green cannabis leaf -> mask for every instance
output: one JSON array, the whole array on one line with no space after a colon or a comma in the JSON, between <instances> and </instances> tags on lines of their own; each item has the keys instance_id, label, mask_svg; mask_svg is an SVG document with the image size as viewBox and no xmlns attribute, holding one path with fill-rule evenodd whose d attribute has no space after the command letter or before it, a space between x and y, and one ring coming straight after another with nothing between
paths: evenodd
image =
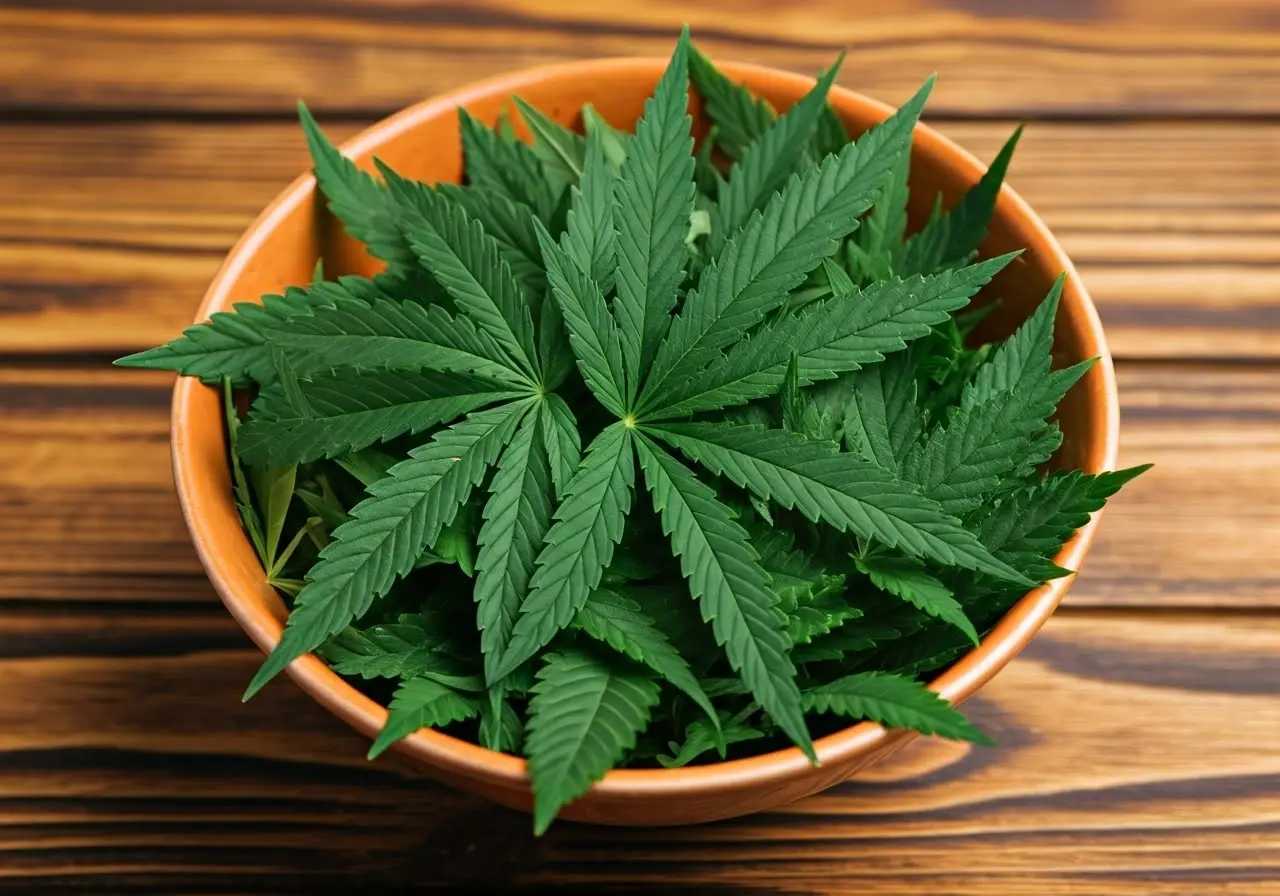
<instances>
[{"instance_id":1,"label":"green cannabis leaf","mask_svg":"<svg viewBox=\"0 0 1280 896\"><path fill-rule=\"evenodd\" d=\"M971 725L958 710L912 679L879 672L871 672L848 676L808 690L804 695L805 707L818 712L830 712L852 718L863 718L882 723L887 726L909 728L924 733L990 745L991 740Z\"/></svg>"},{"instance_id":2,"label":"green cannabis leaf","mask_svg":"<svg viewBox=\"0 0 1280 896\"><path fill-rule=\"evenodd\" d=\"M369 759L375 758L397 741L423 727L440 727L470 718L480 710L477 701L459 694L436 680L407 678L397 689L390 703L388 721L369 750Z\"/></svg>"},{"instance_id":3,"label":"green cannabis leaf","mask_svg":"<svg viewBox=\"0 0 1280 896\"><path fill-rule=\"evenodd\" d=\"M682 378L696 373L724 347L737 341L771 311L784 304L790 290L800 285L828 252L831 242L855 230L889 170L892 156L906 146L932 85L931 80L893 117L835 155L791 178L760 214L753 214L703 273L673 322L648 374L641 398L642 409L646 398L662 395L669 383L679 383Z\"/></svg>"},{"instance_id":4,"label":"green cannabis leaf","mask_svg":"<svg viewBox=\"0 0 1280 896\"><path fill-rule=\"evenodd\" d=\"M602 661L583 651L567 651L560 655L552 655L539 672L530 706L527 740L531 776L541 784L535 792L534 817L535 834L545 830L561 807L583 793L623 756L649 721L650 710L659 701L659 686L647 676Z\"/></svg>"},{"instance_id":5,"label":"green cannabis leaf","mask_svg":"<svg viewBox=\"0 0 1280 896\"><path fill-rule=\"evenodd\" d=\"M290 609L283 635L248 687L246 699L308 651L390 703L371 758L424 726L528 758L536 832L616 766L677 767L795 745L812 760L823 713L985 744L986 737L922 682L976 644L1032 586L1068 573L1054 559L1091 514L1146 467L1090 474L1061 468L1057 407L1091 362L1055 369L1053 347L1063 279L1008 338L980 345L977 323L996 306L988 285L1018 254L980 257L1020 130L970 190L913 232L908 213L912 135L933 79L882 124L852 138L829 101L841 58L790 108L779 110L718 70L684 33L637 122L608 122L589 104L574 129L570 109L542 109L519 98L489 119L458 110L465 182L429 185L343 155L299 106L319 190L347 232L387 265L376 277L348 276L329 259L316 259L314 278L190 327L168 344L120 359L119 365L175 371L223 388L232 501L264 572ZM689 109L704 109L708 127L694 129Z\"/></svg>"},{"instance_id":6,"label":"green cannabis leaf","mask_svg":"<svg viewBox=\"0 0 1280 896\"><path fill-rule=\"evenodd\" d=\"M642 372L649 369L669 323L669 315L677 302L677 290L684 278L685 233L693 207L694 192L691 120L687 113L689 40L686 28L652 98L647 101L619 175L614 204L614 225L617 232L617 293L613 307L618 320L622 351L628 375L627 405L632 404Z\"/></svg>"}]
</instances>

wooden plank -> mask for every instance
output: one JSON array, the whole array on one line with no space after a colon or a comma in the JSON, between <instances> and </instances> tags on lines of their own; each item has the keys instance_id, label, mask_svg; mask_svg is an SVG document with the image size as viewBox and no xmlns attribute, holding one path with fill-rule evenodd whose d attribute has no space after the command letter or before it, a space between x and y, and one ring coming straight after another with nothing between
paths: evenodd
<instances>
[{"instance_id":1,"label":"wooden plank","mask_svg":"<svg viewBox=\"0 0 1280 896\"><path fill-rule=\"evenodd\" d=\"M1280 495L1280 369L1273 366L1212 367L1172 364L1121 364L1117 372L1122 403L1120 466L1152 462L1158 467L1132 483L1106 511L1100 534L1081 579L1067 600L1089 605L1280 606Z\"/></svg>"},{"instance_id":2,"label":"wooden plank","mask_svg":"<svg viewBox=\"0 0 1280 896\"><path fill-rule=\"evenodd\" d=\"M326 108L383 112L502 71L568 59L669 53L680 23L687 21L712 54L813 72L850 47L841 82L899 103L933 71L942 73L935 109L953 115L1167 115L1274 114L1280 110L1280 45L1276 15L1267 0L1188 4L1113 2L991 2L924 0L887 4L864 0L817 0L745 15L741 4L721 0L692 4L658 0L591 8L565 0L496 0L479 7L457 2L412 4L397 0L202 0L183 3L179 12L166 0L26 0L0 10L0 102L9 107L288 112L299 95Z\"/></svg>"},{"instance_id":3,"label":"wooden plank","mask_svg":"<svg viewBox=\"0 0 1280 896\"><path fill-rule=\"evenodd\" d=\"M167 457L168 376L147 371L58 368L0 369L0 502L18 511L0 516L0 599L206 602L212 593L191 550L172 490ZM1131 485L1110 507L1088 565L1068 600L1077 606L1280 607L1280 476L1280 373L1271 366L1203 366L1127 363L1119 371L1124 408L1122 464L1154 462L1157 468Z\"/></svg>"},{"instance_id":4,"label":"wooden plank","mask_svg":"<svg viewBox=\"0 0 1280 896\"><path fill-rule=\"evenodd\" d=\"M7 370L0 400L0 449L3 504L12 510L0 516L0 591L5 597L142 601L207 600L213 594L197 561L178 507L168 464L169 376L130 376L121 370L75 369Z\"/></svg>"},{"instance_id":5,"label":"wooden plank","mask_svg":"<svg viewBox=\"0 0 1280 896\"><path fill-rule=\"evenodd\" d=\"M129 124L0 126L6 158L0 177L0 352L129 351L171 339L187 322L227 250L260 209L306 165L300 132L293 124ZM1280 124L1160 123L1123 124L1041 123L1030 126L1013 165L1011 181L1058 233L1100 306L1114 353L1126 358L1280 358ZM988 159L1012 129L1012 123L948 123L942 130ZM339 139L355 131L349 123L332 129Z\"/></svg>"},{"instance_id":6,"label":"wooden plank","mask_svg":"<svg viewBox=\"0 0 1280 896\"><path fill-rule=\"evenodd\" d=\"M328 892L364 887L400 891L425 881L533 892L550 885L576 892L919 894L1130 894L1275 893L1280 874L1280 755L1274 748L1280 698L1272 672L1280 643L1280 621L1270 616L1064 612L966 708L1002 745L992 750L924 740L861 778L779 812L698 828L644 831L559 824L540 842L528 837L528 819L423 780L392 761L364 762L366 743L286 681L243 706L238 694L260 659L222 614L93 610L71 615L37 608L0 614L0 748L0 889L42 883L50 890L79 891L111 883L130 892L293 892L323 879Z\"/></svg>"}]
</instances>

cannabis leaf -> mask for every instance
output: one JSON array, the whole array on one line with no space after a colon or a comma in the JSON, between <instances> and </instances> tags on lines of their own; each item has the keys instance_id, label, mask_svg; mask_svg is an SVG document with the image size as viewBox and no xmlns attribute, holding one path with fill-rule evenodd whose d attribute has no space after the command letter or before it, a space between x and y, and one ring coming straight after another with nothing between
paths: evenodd
<instances>
[{"instance_id":1,"label":"cannabis leaf","mask_svg":"<svg viewBox=\"0 0 1280 896\"><path fill-rule=\"evenodd\" d=\"M588 137L580 182L571 189L571 199L562 246L577 267L595 281L602 293L608 293L613 285L616 263L617 233L613 227L614 204L613 199L615 178L606 158L603 139L598 133Z\"/></svg>"},{"instance_id":2,"label":"cannabis leaf","mask_svg":"<svg viewBox=\"0 0 1280 896\"><path fill-rule=\"evenodd\" d=\"M486 672L492 680L493 665L506 648L517 615L526 596L537 556L551 523L552 503L551 470L542 429L546 419L538 414L530 414L502 454L490 486L490 497L484 508L484 522L479 531L474 598L477 605L477 625L481 632L481 649L485 656Z\"/></svg>"},{"instance_id":3,"label":"cannabis leaf","mask_svg":"<svg viewBox=\"0 0 1280 896\"><path fill-rule=\"evenodd\" d=\"M580 463L582 451L581 440L577 421L571 409L560 396L551 394L539 409L543 418L541 431L545 442L545 449L556 496L560 498Z\"/></svg>"},{"instance_id":4,"label":"cannabis leaf","mask_svg":"<svg viewBox=\"0 0 1280 896\"><path fill-rule=\"evenodd\" d=\"M965 513L978 505L982 497L1011 473L1027 474L1043 459L1043 451L1031 452L1044 423L1064 395L1092 365L1087 361L1053 373L1049 369L1052 322L1062 281L1014 338L1007 354L998 351L990 363L997 368L988 375L979 370L977 382L962 393L959 406L953 409L944 425L934 429L924 444L916 446L903 464L903 475L953 513ZM1024 343L1035 339L1043 363L1025 365L1018 362ZM996 391L995 383L1009 381L1010 387Z\"/></svg>"},{"instance_id":5,"label":"cannabis leaf","mask_svg":"<svg viewBox=\"0 0 1280 896\"><path fill-rule=\"evenodd\" d=\"M509 266L501 256L497 243L461 206L451 203L424 185L406 180L379 162L379 167L391 193L401 205L407 238L419 260L469 315L498 342L523 371L536 379L539 375L531 311Z\"/></svg>"},{"instance_id":6,"label":"cannabis leaf","mask_svg":"<svg viewBox=\"0 0 1280 896\"><path fill-rule=\"evenodd\" d=\"M481 705L479 735L482 745L489 749L501 752L515 752L520 748L524 735L524 724L520 716L507 699L501 696L503 688L492 689L490 693L500 695Z\"/></svg>"},{"instance_id":7,"label":"cannabis leaf","mask_svg":"<svg viewBox=\"0 0 1280 896\"><path fill-rule=\"evenodd\" d=\"M733 82L723 74L697 49L689 54L689 72L706 106L707 113L716 126L716 141L731 159L738 160L742 158L748 147L766 133L776 114L766 100L755 96L744 86Z\"/></svg>"},{"instance_id":8,"label":"cannabis leaf","mask_svg":"<svg viewBox=\"0 0 1280 896\"><path fill-rule=\"evenodd\" d=\"M890 119L821 164L791 178L785 188L728 241L720 255L704 269L695 290L690 293L657 354L641 395L641 407L671 383L695 372L721 348L733 342L784 301L789 290L800 284L829 251L830 243L857 228L857 216L867 209L890 170L891 158L908 144L913 128L932 85L932 79Z\"/></svg>"},{"instance_id":9,"label":"cannabis leaf","mask_svg":"<svg viewBox=\"0 0 1280 896\"><path fill-rule=\"evenodd\" d=\"M292 318L332 304L334 298L331 284L318 284L308 288L289 287L280 295L264 295L261 304L247 302L234 304L232 311L214 313L208 322L188 327L181 336L167 344L115 360L117 366L172 370L184 375L210 380L229 378L235 381L247 378L260 383L270 382L274 377L275 367L270 345L264 331Z\"/></svg>"},{"instance_id":10,"label":"cannabis leaf","mask_svg":"<svg viewBox=\"0 0 1280 896\"><path fill-rule=\"evenodd\" d=\"M719 249L728 234L737 232L745 223L751 212L765 205L772 195L782 188L795 167L795 161L810 140L822 111L826 106L826 97L843 61L843 53L800 102L770 124L742 153L740 164L734 166L718 192L715 219L711 227L713 249Z\"/></svg>"},{"instance_id":11,"label":"cannabis leaf","mask_svg":"<svg viewBox=\"0 0 1280 896\"><path fill-rule=\"evenodd\" d=\"M544 229L539 229L539 236L552 290L569 331L569 341L584 379L591 391L604 407L618 416L624 415L626 383L622 344L618 327L597 284L555 244Z\"/></svg>"},{"instance_id":12,"label":"cannabis leaf","mask_svg":"<svg viewBox=\"0 0 1280 896\"><path fill-rule=\"evenodd\" d=\"M765 732L746 723L742 717L751 713L732 715L722 712L714 723L702 718L696 719L686 726L684 743L669 743L673 756L658 756L658 762L665 768L683 767L707 752L717 749L720 742L727 746L763 738L767 736ZM748 707L752 712L756 711L754 707Z\"/></svg>"},{"instance_id":13,"label":"cannabis leaf","mask_svg":"<svg viewBox=\"0 0 1280 896\"><path fill-rule=\"evenodd\" d=\"M242 432L241 454L250 463L275 466L303 463L323 457L333 457L408 433L422 432L484 406L520 396L503 383L465 375L424 372L367 373L343 371L305 381L293 381L297 389L292 397L274 388L263 392Z\"/></svg>"},{"instance_id":14,"label":"cannabis leaf","mask_svg":"<svg viewBox=\"0 0 1280 896\"><path fill-rule=\"evenodd\" d=\"M583 121L588 141L594 138L599 140L610 168L616 175L626 158L628 148L633 137L630 133L616 129L603 119L591 104L587 102L582 109Z\"/></svg>"},{"instance_id":15,"label":"cannabis leaf","mask_svg":"<svg viewBox=\"0 0 1280 896\"><path fill-rule=\"evenodd\" d=\"M887 470L899 472L901 464L922 433L924 422L917 405L916 359L908 352L893 355L882 362L864 367L849 381L846 391L848 397L843 416L843 435L847 448Z\"/></svg>"},{"instance_id":16,"label":"cannabis leaf","mask_svg":"<svg viewBox=\"0 0 1280 896\"><path fill-rule=\"evenodd\" d=\"M895 269L895 251L903 245L908 219L909 178L911 153L903 150L899 155L880 195L857 235L857 240L846 243L846 253L854 260L864 282L888 277ZM900 274L908 272L898 269Z\"/></svg>"},{"instance_id":17,"label":"cannabis leaf","mask_svg":"<svg viewBox=\"0 0 1280 896\"><path fill-rule=\"evenodd\" d=\"M582 794L635 744L637 735L648 723L651 708L658 702L659 686L644 675L616 668L583 651L571 650L552 657L538 672L538 682L534 688L526 739L530 773L534 786L534 833L544 832L561 807Z\"/></svg>"},{"instance_id":18,"label":"cannabis leaf","mask_svg":"<svg viewBox=\"0 0 1280 896\"><path fill-rule=\"evenodd\" d=\"M576 183L582 177L586 150L584 138L549 118L536 108L518 97L512 97L534 137L532 148L535 155L542 161L544 170L553 175L562 188Z\"/></svg>"},{"instance_id":19,"label":"cannabis leaf","mask_svg":"<svg viewBox=\"0 0 1280 896\"><path fill-rule=\"evenodd\" d=\"M713 724L718 724L716 712L687 664L652 620L641 611L639 604L617 592L598 587L577 614L575 624L592 637L607 644L637 662L647 666L664 679L683 692L706 713Z\"/></svg>"},{"instance_id":20,"label":"cannabis leaf","mask_svg":"<svg viewBox=\"0 0 1280 896\"><path fill-rule=\"evenodd\" d=\"M559 192L546 177L544 168L532 148L516 140L507 138L473 118L465 109L459 108L458 113L467 177L471 184L483 184L513 202L521 204L537 213L544 223L548 223L559 200Z\"/></svg>"},{"instance_id":21,"label":"cannabis leaf","mask_svg":"<svg viewBox=\"0 0 1280 896\"><path fill-rule=\"evenodd\" d=\"M421 552L453 518L531 405L525 400L474 414L439 434L390 470L387 477L367 489L371 496L352 509L351 520L333 532L331 544L323 550L305 588L298 595L282 637L247 689L247 700L292 661L367 612L375 599L386 594L395 578L409 573Z\"/></svg>"},{"instance_id":22,"label":"cannabis leaf","mask_svg":"<svg viewBox=\"0 0 1280 896\"><path fill-rule=\"evenodd\" d=\"M944 564L980 570L1022 584L1028 583L1019 573L994 557L955 518L913 488L856 456L840 452L834 443L812 440L796 434L750 426L693 423L646 426L645 431L659 437L715 472L781 506L798 510L813 522L822 521L841 529Z\"/></svg>"},{"instance_id":23,"label":"cannabis leaf","mask_svg":"<svg viewBox=\"0 0 1280 896\"><path fill-rule=\"evenodd\" d=\"M410 678L457 675L460 671L456 660L451 657L446 639L428 632L410 615L404 615L398 623L379 625L363 630L348 627L324 643L320 651L338 673L366 678Z\"/></svg>"},{"instance_id":24,"label":"cannabis leaf","mask_svg":"<svg viewBox=\"0 0 1280 896\"><path fill-rule=\"evenodd\" d=\"M812 383L883 359L884 355L904 348L907 341L927 334L933 325L946 320L949 313L966 304L971 297L1014 257L1011 253L967 268L930 277L882 281L851 295L838 296L761 328L754 337L743 341L677 390L658 396L644 414L650 418L682 417L701 411L720 409L773 394L781 387L790 358L795 356L800 383Z\"/></svg>"},{"instance_id":25,"label":"cannabis leaf","mask_svg":"<svg viewBox=\"0 0 1280 896\"><path fill-rule=\"evenodd\" d=\"M684 241L694 197L691 120L686 111L689 43L686 28L652 98L648 100L620 172L614 207L614 224L617 231L617 295L613 307L619 323L625 367L629 375L627 404L636 396L638 378L651 366L677 298L676 291L684 277Z\"/></svg>"},{"instance_id":26,"label":"cannabis leaf","mask_svg":"<svg viewBox=\"0 0 1280 896\"><path fill-rule=\"evenodd\" d=\"M800 709L799 692L794 680L796 672L787 655L789 645L768 579L748 541L746 532L734 522L732 512L716 499L714 491L696 479L692 471L643 435L636 443L653 502L694 596L699 600L704 620L711 622L718 642L724 647L730 663L751 690L754 697L796 744L812 757L812 744Z\"/></svg>"},{"instance_id":27,"label":"cannabis leaf","mask_svg":"<svg viewBox=\"0 0 1280 896\"><path fill-rule=\"evenodd\" d=\"M486 669L490 682L501 680L543 647L572 620L586 602L610 562L631 504L631 493L635 476L632 431L618 423L608 427L591 443L554 516L555 521L546 536L526 595L506 649Z\"/></svg>"},{"instance_id":28,"label":"cannabis leaf","mask_svg":"<svg viewBox=\"0 0 1280 896\"><path fill-rule=\"evenodd\" d=\"M299 99L298 112L313 161L316 179L333 212L345 225L348 232L367 247L371 254L395 266L412 266L415 262L414 254L400 229L394 201L372 175L360 169L328 140L303 102Z\"/></svg>"},{"instance_id":29,"label":"cannabis leaf","mask_svg":"<svg viewBox=\"0 0 1280 896\"><path fill-rule=\"evenodd\" d=\"M536 219L525 206L512 200L499 191L475 185L464 187L452 184L438 184L436 191L448 200L463 207L469 216L479 222L486 233L493 237L497 244L499 252L526 292L539 292L543 286L544 276L534 225Z\"/></svg>"},{"instance_id":30,"label":"cannabis leaf","mask_svg":"<svg viewBox=\"0 0 1280 896\"><path fill-rule=\"evenodd\" d=\"M841 575L831 575L822 563L804 551L796 549L793 537L773 526L764 526L752 522L748 516L742 514L740 521L749 534L752 545L759 554L760 564L768 573L773 591L778 595L780 607L787 611L812 601L825 592L842 588L845 578Z\"/></svg>"},{"instance_id":31,"label":"cannabis leaf","mask_svg":"<svg viewBox=\"0 0 1280 896\"><path fill-rule=\"evenodd\" d=\"M908 241L896 268L900 274L931 273L946 267L964 264L978 249L987 232L1008 166L1022 132L1020 126L1004 145L987 171L973 188L969 190L956 206L932 222Z\"/></svg>"},{"instance_id":32,"label":"cannabis leaf","mask_svg":"<svg viewBox=\"0 0 1280 896\"><path fill-rule=\"evenodd\" d=\"M819 712L832 712L852 718L864 718L892 727L909 728L923 733L988 745L993 745L989 738L970 724L959 711L935 694L909 678L878 672L851 675L805 691L804 698L806 708Z\"/></svg>"},{"instance_id":33,"label":"cannabis leaf","mask_svg":"<svg viewBox=\"0 0 1280 896\"><path fill-rule=\"evenodd\" d=\"M954 626L964 633L975 645L980 641L973 625L947 586L931 575L919 564L902 558L886 557L858 558L857 568L868 576L876 587L909 602L921 610Z\"/></svg>"},{"instance_id":34,"label":"cannabis leaf","mask_svg":"<svg viewBox=\"0 0 1280 896\"><path fill-rule=\"evenodd\" d=\"M1096 511L1125 484L1150 469L1150 464L1093 475L1074 471L1052 475L1040 482L1014 492L980 521L977 529L980 539L993 553L1031 577L1043 579L1056 577L1062 573L1044 558L1054 555L1071 535L1088 521L1090 514Z\"/></svg>"},{"instance_id":35,"label":"cannabis leaf","mask_svg":"<svg viewBox=\"0 0 1280 896\"><path fill-rule=\"evenodd\" d=\"M486 330L478 329L468 316L454 316L440 306L393 300L374 288L369 299L358 298L354 293L366 284L354 277L326 287L333 301L308 313L277 321L265 321L259 328L264 352L276 349L284 353L297 375L306 376L352 365L355 360L364 368L472 373L516 385L530 385L530 381Z\"/></svg>"},{"instance_id":36,"label":"cannabis leaf","mask_svg":"<svg viewBox=\"0 0 1280 896\"><path fill-rule=\"evenodd\" d=\"M1032 314L1011 337L1003 342L987 362L980 367L964 398L964 404L970 407L992 399L1005 392L1020 392L1048 376L1051 366L1054 327L1066 274L1057 279L1044 299Z\"/></svg>"},{"instance_id":37,"label":"cannabis leaf","mask_svg":"<svg viewBox=\"0 0 1280 896\"><path fill-rule=\"evenodd\" d=\"M391 700L387 722L369 750L369 759L375 758L396 742L424 727L440 727L475 716L479 709L477 701L463 696L434 680L409 678L400 685Z\"/></svg>"}]
</instances>

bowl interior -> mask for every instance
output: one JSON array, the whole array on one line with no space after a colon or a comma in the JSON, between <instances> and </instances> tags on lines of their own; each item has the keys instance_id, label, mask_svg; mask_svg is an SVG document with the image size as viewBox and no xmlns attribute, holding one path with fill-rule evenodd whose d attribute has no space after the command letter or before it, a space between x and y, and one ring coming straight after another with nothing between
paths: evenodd
<instances>
[{"instance_id":1,"label":"bowl interior","mask_svg":"<svg viewBox=\"0 0 1280 896\"><path fill-rule=\"evenodd\" d=\"M563 124L578 125L581 106L590 101L611 124L630 129L663 69L661 60L605 60L516 73L406 110L358 136L345 151L370 171L374 154L409 178L456 183L463 174L456 104L482 121L494 123L514 92ZM1001 301L984 325L987 338L1009 334L1039 302L1062 270L1070 272L1054 336L1059 365L1097 356L1103 359L1065 399L1058 416L1066 438L1055 463L1099 472L1114 462L1117 420L1112 372L1095 312L1065 256L1034 213L1006 187L982 255L1026 249L985 292ZM233 508L217 394L193 380L181 379L175 392L173 437L175 478L193 538L210 577L232 613L260 646L268 650L278 640L286 609L265 578ZM317 198L311 177L303 177L268 208L236 247L208 292L197 318L309 280L317 258L323 258L327 274L375 273L381 265L346 235ZM950 699L962 699L988 679L1022 647L1065 593L1070 580L1058 580L1029 594L985 641L933 684ZM795 778L813 772L797 749L744 760L676 771L611 771L596 790L614 794L678 792L741 781ZM982 165L923 125L915 135L911 177L911 217L918 227L940 191L950 205L982 174ZM499 781L524 787L524 761L492 752L437 732L422 731L406 740L403 749L455 782ZM291 665L290 674L325 706L369 735L380 727L386 713L312 656ZM726 70L783 109L795 102L812 85L812 79L745 65L729 65ZM828 767L883 745L885 731L864 723L818 741L817 749ZM886 106L837 88L831 102L853 134L863 131L889 114ZM1082 559L1094 526L1090 523L1058 557L1060 563L1073 567ZM701 135L707 123L695 104L695 129Z\"/></svg>"}]
</instances>

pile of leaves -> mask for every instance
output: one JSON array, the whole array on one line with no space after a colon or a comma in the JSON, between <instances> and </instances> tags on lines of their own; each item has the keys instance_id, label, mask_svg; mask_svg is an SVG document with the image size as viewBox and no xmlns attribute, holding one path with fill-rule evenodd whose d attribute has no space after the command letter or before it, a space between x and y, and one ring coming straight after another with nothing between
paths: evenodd
<instances>
[{"instance_id":1,"label":"pile of leaves","mask_svg":"<svg viewBox=\"0 0 1280 896\"><path fill-rule=\"evenodd\" d=\"M391 707L371 756L425 725L529 758L538 832L607 770L618 765L671 767L793 744L814 757L810 726L825 732L861 719L977 742L985 736L917 680L961 656L1030 586L1067 573L1050 560L1068 537L1140 468L1099 475L1040 472L1063 440L1052 412L1089 364L1051 370L1050 349L1061 281L1013 336L996 345L969 345L981 312L964 309L1013 256L976 260L1017 135L968 194L907 237L909 143L931 81L893 116L853 142L826 101L839 61L785 115L723 76L684 34L633 132L615 129L587 105L579 134L515 99L532 141L519 141L509 119L491 128L459 110L466 185L414 183L380 163L378 179L343 158L301 109L320 188L347 231L387 264L379 276L322 278L216 315L164 346L123 359L123 365L174 370L224 386L236 503L269 579L292 604L287 627L245 697L311 650ZM691 79L714 127L696 151L688 108Z\"/></svg>"}]
</instances>

